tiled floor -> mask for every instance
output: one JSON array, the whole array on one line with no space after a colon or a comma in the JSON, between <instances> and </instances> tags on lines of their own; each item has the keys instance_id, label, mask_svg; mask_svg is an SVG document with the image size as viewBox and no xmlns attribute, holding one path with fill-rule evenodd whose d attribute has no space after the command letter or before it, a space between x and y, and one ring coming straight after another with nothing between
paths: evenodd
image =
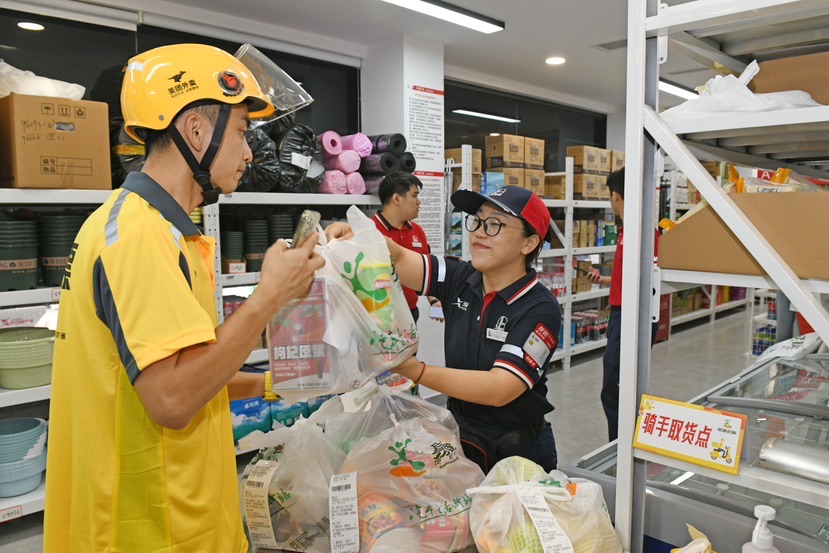
<instances>
[{"instance_id":1,"label":"tiled floor","mask_svg":"<svg viewBox=\"0 0 829 553\"><path fill-rule=\"evenodd\" d=\"M652 352L650 393L663 397L680 400L690 399L706 391L744 369L750 362L744 355L748 348L748 317L742 308L709 324L705 322L688 323L675 332L668 341L655 345ZM558 451L559 464L563 466L569 464L606 443L606 424L599 398L602 371L601 352L577 358L570 371L552 370L549 376L550 397L556 409L549 417L553 425ZM0 553L38 553L42 551L42 514L36 514L0 525Z\"/></svg>"}]
</instances>

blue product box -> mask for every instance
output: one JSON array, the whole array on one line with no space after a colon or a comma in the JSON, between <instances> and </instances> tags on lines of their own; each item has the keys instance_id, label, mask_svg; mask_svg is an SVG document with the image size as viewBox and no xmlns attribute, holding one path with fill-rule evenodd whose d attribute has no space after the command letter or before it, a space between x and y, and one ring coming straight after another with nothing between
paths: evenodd
<instances>
[{"instance_id":1,"label":"blue product box","mask_svg":"<svg viewBox=\"0 0 829 553\"><path fill-rule=\"evenodd\" d=\"M238 443L241 438L257 430L264 432L270 431L272 426L271 411L270 405L260 397L255 398L236 400L230 402L230 406L234 441Z\"/></svg>"}]
</instances>

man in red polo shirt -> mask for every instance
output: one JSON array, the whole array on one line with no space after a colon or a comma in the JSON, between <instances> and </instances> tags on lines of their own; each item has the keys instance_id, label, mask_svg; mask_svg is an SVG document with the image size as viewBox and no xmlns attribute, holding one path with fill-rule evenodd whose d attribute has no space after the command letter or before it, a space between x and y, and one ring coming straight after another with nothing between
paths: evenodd
<instances>
[{"instance_id":1,"label":"man in red polo shirt","mask_svg":"<svg viewBox=\"0 0 829 553\"><path fill-rule=\"evenodd\" d=\"M418 217L421 202L419 198L422 187L421 181L414 175L401 171L395 171L385 176L378 190L378 194L382 204L382 209L375 214L372 219L380 232L401 246L420 254L430 254L430 249L424 231L418 224L412 221ZM405 296L416 323L419 315L417 306L418 294L411 289L404 287ZM434 298L429 298L430 304L436 306L439 302Z\"/></svg>"}]
</instances>

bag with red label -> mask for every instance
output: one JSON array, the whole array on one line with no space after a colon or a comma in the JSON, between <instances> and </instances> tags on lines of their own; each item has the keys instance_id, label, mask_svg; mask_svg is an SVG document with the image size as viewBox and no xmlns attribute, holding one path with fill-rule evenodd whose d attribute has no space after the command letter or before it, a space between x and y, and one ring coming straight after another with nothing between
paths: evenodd
<instances>
[{"instance_id":1,"label":"bag with red label","mask_svg":"<svg viewBox=\"0 0 829 553\"><path fill-rule=\"evenodd\" d=\"M359 472L357 487L361 553L398 553L402 551L443 552L459 551L473 544L468 515L472 501L466 490L479 484L484 477L480 468L462 455L456 429L450 429L435 420L416 418L399 422L372 438L362 440L356 444L342 465L341 472Z\"/></svg>"}]
</instances>

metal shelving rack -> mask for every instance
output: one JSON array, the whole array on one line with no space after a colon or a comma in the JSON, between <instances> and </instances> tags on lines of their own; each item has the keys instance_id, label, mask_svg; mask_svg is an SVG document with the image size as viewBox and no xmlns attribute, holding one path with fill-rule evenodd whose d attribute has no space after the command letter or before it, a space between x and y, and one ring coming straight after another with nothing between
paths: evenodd
<instances>
[{"instance_id":1,"label":"metal shelving rack","mask_svg":"<svg viewBox=\"0 0 829 553\"><path fill-rule=\"evenodd\" d=\"M651 247L650 221L642 216L653 211L655 183L663 155L669 155L768 274L769 278L666 271L661 278L665 281L700 284L736 284L749 287L781 288L824 340L829 342L829 315L809 291L825 285L799 279L731 199L720 189L679 135L694 143L694 150L711 152L736 162L771 169L803 159L803 153L785 146L795 136L813 152L829 149L825 135L812 131L829 129L829 106L779 112L726 114L667 124L657 113L659 64L667 59L669 41L704 38L712 57L727 67L737 67L743 64L711 47L714 42L731 55L740 55L738 44L755 44L756 49L789 47L809 33L798 33L798 23L824 30L829 22L829 4L823 0L736 0L726 3L716 0L696 0L676 6L660 5L657 0L628 0L627 110L626 115L627 188L626 221L623 298L625 305L639 308L623 310L622 325L620 417L615 516L616 527L625 550L643 550L645 506L645 462L650 461L677 467L678 462L632 448L638 397L647 391L650 360L649 319L652 283L660 279L658 271L651 271ZM772 479L758 478L744 470L737 479L750 479L758 489L769 488L770 493L779 492ZM828 176L823 169L797 165L796 169L802 174ZM769 142L772 148L751 148ZM816 500L804 491L804 501ZM829 42L826 35L816 41Z\"/></svg>"}]
</instances>

